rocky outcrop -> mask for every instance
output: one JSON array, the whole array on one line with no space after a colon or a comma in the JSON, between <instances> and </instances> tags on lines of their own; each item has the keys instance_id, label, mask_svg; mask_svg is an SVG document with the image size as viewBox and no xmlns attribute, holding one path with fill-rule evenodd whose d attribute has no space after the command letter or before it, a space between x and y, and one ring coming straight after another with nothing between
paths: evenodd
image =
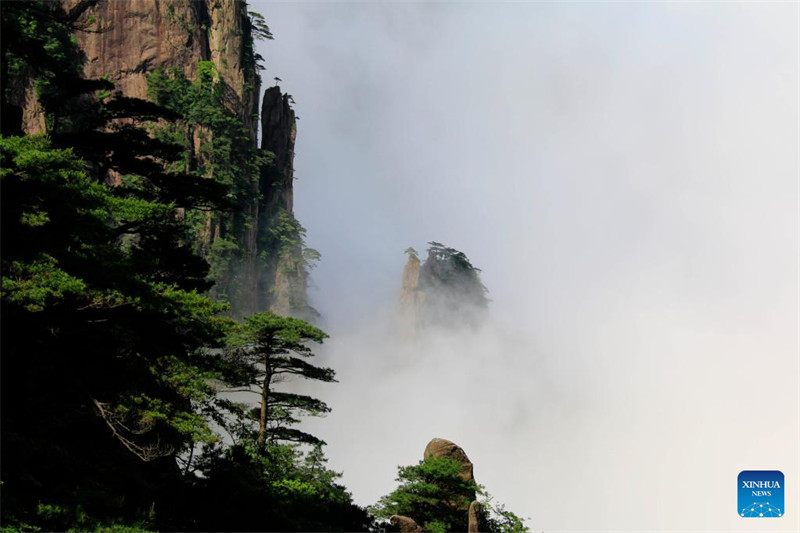
<instances>
[{"instance_id":1,"label":"rocky outcrop","mask_svg":"<svg viewBox=\"0 0 800 533\"><path fill-rule=\"evenodd\" d=\"M268 255L260 293L266 296L264 306L277 314L310 320L314 318L312 310L308 304L306 292L308 274L301 227L293 217L294 148L297 130L295 113L291 106L291 96L283 93L277 85L265 90L261 112L262 150L272 154L273 160L269 170L262 174L260 185L262 193L261 218L278 230L280 245Z\"/></svg>"},{"instance_id":2,"label":"rocky outcrop","mask_svg":"<svg viewBox=\"0 0 800 533\"><path fill-rule=\"evenodd\" d=\"M417 524L414 520L408 517L400 515L395 515L390 518L391 525L401 533L423 533L423 528Z\"/></svg>"},{"instance_id":3,"label":"rocky outcrop","mask_svg":"<svg viewBox=\"0 0 800 533\"><path fill-rule=\"evenodd\" d=\"M462 448L456 444L448 440L439 438L433 438L427 445L424 451L423 457L443 458L453 459L462 465L462 470L461 475L464 480L469 481L474 480L473 469L473 465Z\"/></svg>"},{"instance_id":4,"label":"rocky outcrop","mask_svg":"<svg viewBox=\"0 0 800 533\"><path fill-rule=\"evenodd\" d=\"M293 184L294 174L293 169L295 141L297 132L295 113L290 104L290 96L283 93L277 85L265 90L262 103L261 114L262 137L261 148L274 154L274 160L275 172L269 177L270 183L263 183L265 207L269 209L281 208L291 214L293 210Z\"/></svg>"},{"instance_id":5,"label":"rocky outcrop","mask_svg":"<svg viewBox=\"0 0 800 533\"><path fill-rule=\"evenodd\" d=\"M421 330L429 326L443 327L450 329L479 326L486 320L488 307L487 290L480 280L480 270L474 267L464 253L436 242L430 242L426 260L421 264L416 251L412 248L405 250L409 257L403 271L402 287L398 307L398 330L402 335L413 337Z\"/></svg>"},{"instance_id":6,"label":"rocky outcrop","mask_svg":"<svg viewBox=\"0 0 800 533\"><path fill-rule=\"evenodd\" d=\"M468 512L468 533L479 533L480 529L481 519L481 504L477 501L472 501L469 507Z\"/></svg>"},{"instance_id":7,"label":"rocky outcrop","mask_svg":"<svg viewBox=\"0 0 800 533\"><path fill-rule=\"evenodd\" d=\"M474 481L473 465L466 453L461 447L449 440L434 437L427 445L423 453L423 459L432 458L446 458L454 460L462 465L461 476L466 481ZM468 533L478 533L482 524L481 504L475 500L476 495L473 494L471 503L467 506L459 507L468 516ZM400 515L395 515L390 518L390 523L402 533L423 533L423 528L411 517Z\"/></svg>"}]
</instances>

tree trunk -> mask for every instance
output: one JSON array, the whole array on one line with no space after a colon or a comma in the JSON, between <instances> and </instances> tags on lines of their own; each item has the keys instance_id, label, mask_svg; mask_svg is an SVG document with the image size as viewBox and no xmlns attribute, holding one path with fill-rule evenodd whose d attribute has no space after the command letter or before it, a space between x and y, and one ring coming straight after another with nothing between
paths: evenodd
<instances>
[{"instance_id":1,"label":"tree trunk","mask_svg":"<svg viewBox=\"0 0 800 533\"><path fill-rule=\"evenodd\" d=\"M262 384L260 417L259 424L259 432L257 440L257 444L260 449L264 448L266 443L267 423L267 403L270 379L271 379L271 375L269 367L268 356L265 356L265 376Z\"/></svg>"}]
</instances>

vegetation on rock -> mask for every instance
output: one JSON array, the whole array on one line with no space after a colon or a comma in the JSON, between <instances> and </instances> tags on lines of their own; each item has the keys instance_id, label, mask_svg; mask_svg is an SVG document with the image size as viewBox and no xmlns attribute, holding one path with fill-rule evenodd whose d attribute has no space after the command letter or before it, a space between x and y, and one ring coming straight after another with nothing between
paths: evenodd
<instances>
[{"instance_id":1,"label":"vegetation on rock","mask_svg":"<svg viewBox=\"0 0 800 533\"><path fill-rule=\"evenodd\" d=\"M422 321L429 324L449 326L466 325L472 326L480 324L483 320L488 307L487 290L480 280L480 270L474 267L464 253L436 242L430 242L427 257L420 269L419 282L419 290L425 293L425 298Z\"/></svg>"},{"instance_id":2,"label":"vegetation on rock","mask_svg":"<svg viewBox=\"0 0 800 533\"><path fill-rule=\"evenodd\" d=\"M398 478L399 486L391 493L382 497L370 510L376 517L388 519L394 516L403 516L411 518L426 531L433 533L468 530L470 504L479 496L483 497L479 506L478 525L479 531L515 533L521 533L529 531L521 518L506 509L502 504L492 505L491 499L482 486L477 484L471 476L464 476L463 463L451 457L428 456L416 465L398 467Z\"/></svg>"},{"instance_id":3,"label":"vegetation on rock","mask_svg":"<svg viewBox=\"0 0 800 533\"><path fill-rule=\"evenodd\" d=\"M437 458L430 456L415 465L398 467L398 476L397 480L400 484L396 490L380 499L371 510L376 516L387 519L394 515L410 516L426 530L433 532L456 531L467 531L468 516L466 511L480 489L473 479L466 479L461 475L462 469L461 463L454 459L445 457Z\"/></svg>"},{"instance_id":4,"label":"vegetation on rock","mask_svg":"<svg viewBox=\"0 0 800 533\"><path fill-rule=\"evenodd\" d=\"M430 242L426 260L420 264L418 252L411 246L405 250L408 260L403 272L403 280L399 306L398 325L405 334L414 336L422 329L434 327L449 329L480 326L486 319L489 301L486 296L487 290L480 278L480 270L472 265L464 253L436 242Z\"/></svg>"},{"instance_id":5,"label":"vegetation on rock","mask_svg":"<svg viewBox=\"0 0 800 533\"><path fill-rule=\"evenodd\" d=\"M148 94L152 100L176 113L179 119L154 126L153 132L156 139L181 146L184 154L176 169L217 183L225 187L227 198L233 208L227 211L213 211L205 209L188 210L185 214L190 227L192 241L197 252L208 260L211 266L209 278L215 282L214 298L235 302L242 286L237 277L241 275L240 264L243 258L241 239L246 227L255 223L247 207L253 201L254 185L263 167L271 162L273 155L256 149L242 120L228 106L227 96L230 89L220 80L213 63L208 60L198 63L196 81L189 81L178 67L165 72L157 68L148 77Z\"/></svg>"}]
</instances>

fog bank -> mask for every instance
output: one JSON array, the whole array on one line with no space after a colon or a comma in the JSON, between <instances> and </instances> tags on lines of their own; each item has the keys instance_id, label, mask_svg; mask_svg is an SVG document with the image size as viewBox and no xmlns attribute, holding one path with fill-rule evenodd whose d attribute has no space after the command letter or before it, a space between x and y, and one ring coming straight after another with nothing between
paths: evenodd
<instances>
[{"instance_id":1,"label":"fog bank","mask_svg":"<svg viewBox=\"0 0 800 533\"><path fill-rule=\"evenodd\" d=\"M298 104L295 212L308 231L309 245L322 252L311 296L331 337L320 352L321 361L336 368L340 383L313 389L334 408L327 418L309 421L308 428L328 442L327 453L359 504L371 504L395 486L396 465L416 463L430 437L448 438L462 445L474 463L476 479L537 530L800 530L795 486L800 474L800 396L798 351L798 5L789 3L485 3L278 3L251 1L251 8L265 15L276 40L259 46L267 64L266 81L277 75ZM481 330L456 334L434 332L409 342L389 334L408 245L422 251L431 239L464 251L481 273L491 299L489 324ZM736 475L744 469L778 469L786 475L787 516L773 520L740 519L736 514Z\"/></svg>"}]
</instances>

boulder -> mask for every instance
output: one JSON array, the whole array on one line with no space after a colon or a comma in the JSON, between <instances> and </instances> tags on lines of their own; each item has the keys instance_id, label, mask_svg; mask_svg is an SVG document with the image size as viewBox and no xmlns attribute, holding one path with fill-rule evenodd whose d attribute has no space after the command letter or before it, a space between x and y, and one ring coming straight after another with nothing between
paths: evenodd
<instances>
[{"instance_id":1,"label":"boulder","mask_svg":"<svg viewBox=\"0 0 800 533\"><path fill-rule=\"evenodd\" d=\"M462 477L466 480L474 480L473 471L473 465L462 448L449 440L438 438L434 438L428 444L425 449L423 457L427 458L431 456L436 458L447 457L458 461L462 466Z\"/></svg>"},{"instance_id":2,"label":"boulder","mask_svg":"<svg viewBox=\"0 0 800 533\"><path fill-rule=\"evenodd\" d=\"M390 523L398 529L402 533L423 533L424 530L412 519L408 517L400 515L393 515L390 519Z\"/></svg>"}]
</instances>

